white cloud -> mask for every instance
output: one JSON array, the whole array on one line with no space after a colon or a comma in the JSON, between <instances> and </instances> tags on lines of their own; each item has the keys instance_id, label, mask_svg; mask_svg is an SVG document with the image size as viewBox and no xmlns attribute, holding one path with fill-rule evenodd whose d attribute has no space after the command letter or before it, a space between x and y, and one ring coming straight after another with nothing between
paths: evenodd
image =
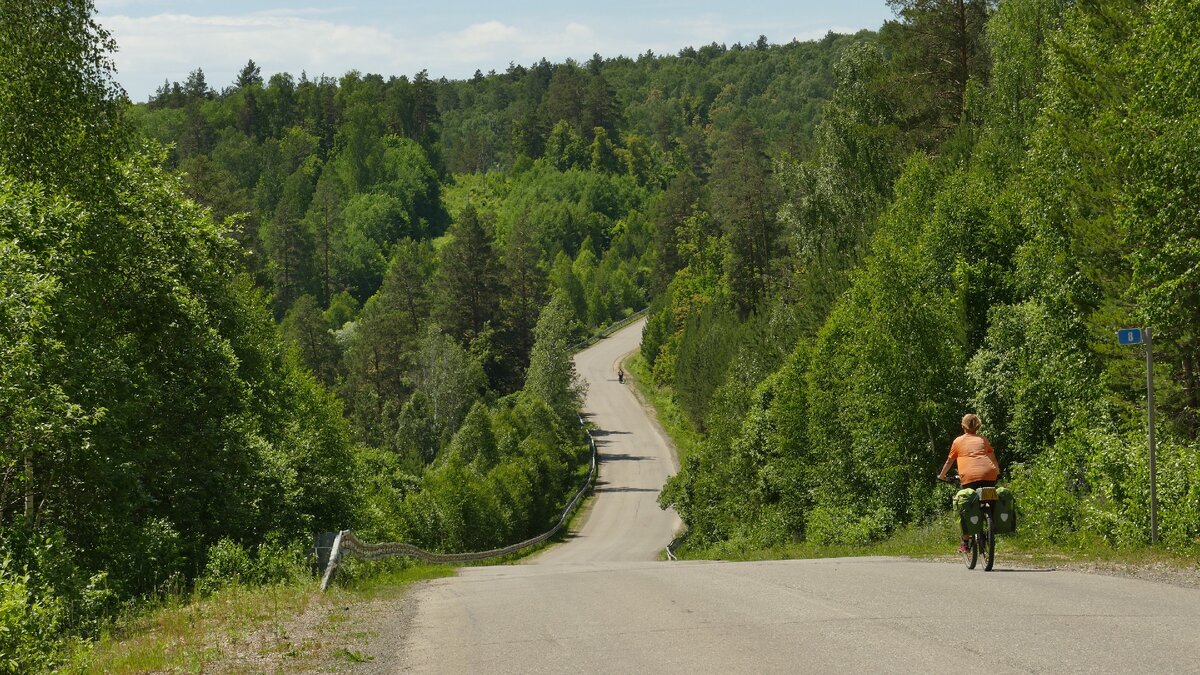
<instances>
[{"instance_id":1,"label":"white cloud","mask_svg":"<svg viewBox=\"0 0 1200 675\"><path fill-rule=\"evenodd\" d=\"M467 70L503 67L510 62L529 63L544 57L553 60L589 55L596 51L614 53L616 45L601 37L589 26L576 22L569 22L561 26L541 27L515 27L496 20L471 25L460 31L436 36L428 42L429 52L439 52L438 64L453 73L462 73Z\"/></svg>"},{"instance_id":2,"label":"white cloud","mask_svg":"<svg viewBox=\"0 0 1200 675\"><path fill-rule=\"evenodd\" d=\"M478 45L486 45L509 42L516 38L520 32L517 28L510 26L498 21L490 21L483 23L473 24L452 37L457 46Z\"/></svg>"},{"instance_id":3,"label":"white cloud","mask_svg":"<svg viewBox=\"0 0 1200 675\"><path fill-rule=\"evenodd\" d=\"M377 27L339 23L300 15L271 12L234 16L197 16L185 14L160 14L138 18L120 15L101 18L120 46L115 58L120 80L126 84L135 100L144 98L154 86L166 78L178 81L197 66L204 69L211 84L219 86L233 80L233 74L251 58L267 73L280 71L340 74L350 69L389 69L412 59L416 55L392 34Z\"/></svg>"},{"instance_id":4,"label":"white cloud","mask_svg":"<svg viewBox=\"0 0 1200 675\"><path fill-rule=\"evenodd\" d=\"M103 15L111 11L120 10L135 6L153 3L157 4L157 0L98 0L95 4L98 11Z\"/></svg>"}]
</instances>

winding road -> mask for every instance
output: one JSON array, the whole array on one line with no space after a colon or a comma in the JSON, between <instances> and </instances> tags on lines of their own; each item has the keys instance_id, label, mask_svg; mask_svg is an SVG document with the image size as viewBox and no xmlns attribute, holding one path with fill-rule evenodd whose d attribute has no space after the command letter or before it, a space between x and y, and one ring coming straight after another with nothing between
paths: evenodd
<instances>
[{"instance_id":1,"label":"winding road","mask_svg":"<svg viewBox=\"0 0 1200 675\"><path fill-rule=\"evenodd\" d=\"M520 565L464 568L457 576L423 583L404 599L404 610L381 630L383 651L366 669L378 672L507 673L946 672L956 668L994 673L1063 672L1200 672L1200 590L1131 579L1069 572L1006 568L1002 558L995 572L968 571L960 565L889 558L865 558L758 562L662 562L657 558L679 525L678 517L657 507L657 491L676 466L669 446L627 387L616 382L616 362L639 345L641 320L577 355L576 364L589 387L585 409L596 427L601 459L599 481L586 521L567 541Z\"/></svg>"}]
</instances>

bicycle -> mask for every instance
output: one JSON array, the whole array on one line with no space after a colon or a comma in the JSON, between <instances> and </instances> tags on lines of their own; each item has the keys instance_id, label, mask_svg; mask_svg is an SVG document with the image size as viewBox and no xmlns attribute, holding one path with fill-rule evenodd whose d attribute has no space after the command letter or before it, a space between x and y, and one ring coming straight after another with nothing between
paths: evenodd
<instances>
[{"instance_id":1,"label":"bicycle","mask_svg":"<svg viewBox=\"0 0 1200 675\"><path fill-rule=\"evenodd\" d=\"M981 518L985 521L980 532L969 535L968 544L968 550L961 554L968 569L972 570L976 568L980 554L984 554L984 571L992 571L994 563L996 532L994 517L995 506L999 501L999 494L996 487L979 487L974 489L980 501ZM956 486L960 485L958 475L942 481Z\"/></svg>"}]
</instances>

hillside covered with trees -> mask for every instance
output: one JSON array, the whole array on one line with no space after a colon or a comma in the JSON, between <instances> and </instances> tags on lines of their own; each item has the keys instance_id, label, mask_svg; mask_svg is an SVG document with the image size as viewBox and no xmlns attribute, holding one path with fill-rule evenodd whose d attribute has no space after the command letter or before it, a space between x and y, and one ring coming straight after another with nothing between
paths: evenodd
<instances>
[{"instance_id":1,"label":"hillside covered with trees","mask_svg":"<svg viewBox=\"0 0 1200 675\"><path fill-rule=\"evenodd\" d=\"M198 69L184 83L166 83L148 103L131 104L114 80L113 43L86 2L25 3L3 0L0 27L0 622L0 673L51 668L64 642L94 636L113 619L170 594L209 593L232 580L267 583L300 568L313 532L351 527L367 539L407 541L437 551L481 550L521 540L552 525L587 467L570 346L593 329L627 316L662 294L692 249L720 232L719 221L691 213L728 172L769 170L758 152L799 160L815 153L820 110L835 88L835 62L875 40L871 33L792 44L712 45L671 55L518 66L461 81L350 72L339 78L276 74L265 81L252 61L230 85L213 89ZM710 203L734 214L741 196L730 191Z\"/></svg>"},{"instance_id":2,"label":"hillside covered with trees","mask_svg":"<svg viewBox=\"0 0 1200 675\"><path fill-rule=\"evenodd\" d=\"M1134 548L1150 542L1149 494L1143 350L1117 346L1116 329L1149 325L1154 335L1158 408L1158 494L1162 541L1171 551L1195 552L1200 534L1200 383L1197 379L1200 315L1200 174L1194 159L1200 126L1196 3L1031 1L897 2L897 16L878 36L844 51L835 65L837 84L804 158L783 156L758 129L741 145L716 148L707 181L677 192L671 256L659 257L658 277L670 281L657 297L641 350L658 385L668 386L703 440L661 496L688 523L688 546L714 554L804 540L820 544L866 543L946 511L949 493L934 481L965 411L979 412L1022 510L1021 528L1027 540Z\"/></svg>"}]
</instances>

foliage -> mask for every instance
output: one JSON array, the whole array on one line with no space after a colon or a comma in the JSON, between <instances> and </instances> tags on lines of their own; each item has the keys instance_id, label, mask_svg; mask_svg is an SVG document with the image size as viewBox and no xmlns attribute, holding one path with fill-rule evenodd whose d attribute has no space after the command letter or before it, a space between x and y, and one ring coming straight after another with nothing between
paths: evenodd
<instances>
[{"instance_id":1,"label":"foliage","mask_svg":"<svg viewBox=\"0 0 1200 675\"><path fill-rule=\"evenodd\" d=\"M51 657L57 642L59 625L64 619L64 612L56 598L37 595L31 588L32 579L29 574L17 575L10 570L9 559L0 564L0 656L0 672L15 674L45 669L53 663Z\"/></svg>"},{"instance_id":2,"label":"foliage","mask_svg":"<svg viewBox=\"0 0 1200 675\"><path fill-rule=\"evenodd\" d=\"M259 585L276 584L287 580L303 567L303 555L298 551L276 544L266 543L259 545L253 553L237 543L227 538L223 538L209 548L204 572L197 581L197 590L203 594L210 595L231 584Z\"/></svg>"},{"instance_id":3,"label":"foliage","mask_svg":"<svg viewBox=\"0 0 1200 675\"><path fill-rule=\"evenodd\" d=\"M162 168L163 154L154 148L136 148L122 114L127 104L111 80L110 41L91 19L91 3L5 3L0 55L0 127L23 130L25 139L4 143L0 165L0 358L0 533L6 640L15 635L16 670L46 664L56 642L73 634L94 635L122 602L151 597L190 583L203 566L208 546L223 538L260 543L268 538L305 539L312 530L338 526L352 519L354 499L345 488L353 466L350 434L338 404L284 349L263 297L244 272L242 251L225 224L184 195L182 180ZM300 179L282 185L285 196L301 189Z\"/></svg>"},{"instance_id":4,"label":"foliage","mask_svg":"<svg viewBox=\"0 0 1200 675\"><path fill-rule=\"evenodd\" d=\"M545 402L551 402L562 423L569 426L582 405L584 390L576 375L570 341L573 331L570 308L566 297L559 293L545 306L534 330L536 341L532 353L523 391Z\"/></svg>"},{"instance_id":5,"label":"foliage","mask_svg":"<svg viewBox=\"0 0 1200 675\"><path fill-rule=\"evenodd\" d=\"M837 87L807 159L775 162L785 199L779 213L785 245L773 254L772 298L758 306L788 307L801 341L783 364L761 370L741 363L781 364L761 348L718 346L760 319L748 316L731 324L727 312L745 302L746 290L697 273L695 260L664 263L679 267L655 304L642 342L657 381L673 385L677 399L708 434L662 494L689 525L689 544L708 551L773 546L792 539L827 545L863 544L945 510L944 496L931 480L957 428L957 416L974 409L1021 501L1024 534L1033 542L1101 541L1132 548L1149 541L1141 353L1114 345L1113 331L1129 325L1150 325L1155 335L1160 425L1160 516L1164 544L1177 551L1195 550L1198 527L1193 273L1198 261L1193 223L1195 176L1178 152L1194 145L1193 83L1175 65L1191 59L1185 27L1199 17L1187 2L1072 4L1048 0L991 3L894 3L899 15L882 33L882 52L866 45L843 51ZM896 92L888 83L953 47L968 47L911 92ZM689 376L696 361L723 365ZM955 28L949 10L974 13Z\"/></svg>"}]
</instances>

